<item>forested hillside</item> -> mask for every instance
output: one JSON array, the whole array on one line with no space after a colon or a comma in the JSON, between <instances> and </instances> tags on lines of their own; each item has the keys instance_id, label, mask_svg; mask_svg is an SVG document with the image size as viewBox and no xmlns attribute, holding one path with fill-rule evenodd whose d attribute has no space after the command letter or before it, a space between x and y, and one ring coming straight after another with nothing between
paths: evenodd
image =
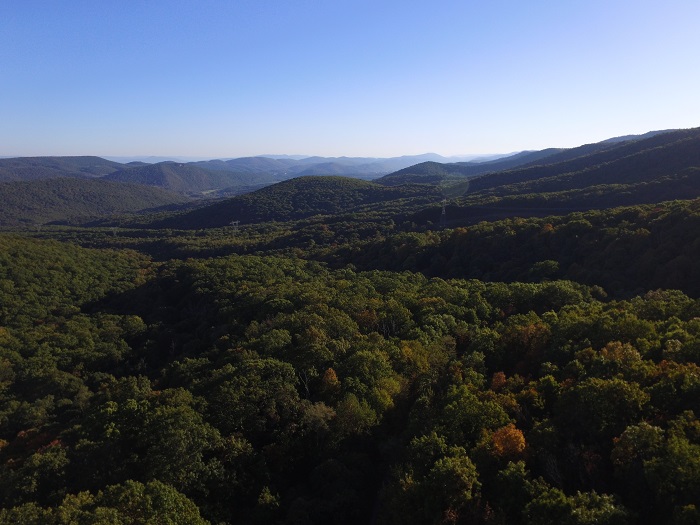
<instances>
[{"instance_id":1,"label":"forested hillside","mask_svg":"<svg viewBox=\"0 0 700 525\"><path fill-rule=\"evenodd\" d=\"M150 223L149 227L161 227L185 229L211 228L225 226L235 219L245 224L273 221L289 221L317 215L336 215L352 212L365 213L377 210L387 213L405 213L408 199L415 206L422 207L430 203L439 202L441 195L438 189L416 185L405 185L397 187L388 187L374 183L345 177L310 177L297 178L261 189L255 192L228 199L193 211Z\"/></svg>"},{"instance_id":2,"label":"forested hillside","mask_svg":"<svg viewBox=\"0 0 700 525\"><path fill-rule=\"evenodd\" d=\"M434 161L423 162L391 173L377 180L380 184L393 185L412 183L421 183L436 184L446 180L476 177L480 175L502 172L511 172L498 177L487 176L480 179L477 189L517 181L522 178L539 177L539 173L543 171L550 175L577 171L586 167L629 155L629 152L639 150L638 145L632 144L663 135L667 135L649 143L657 146L678 140L687 135L687 131L675 130L667 130L613 138L600 142L567 149L557 148L550 148L538 151L524 151L513 155L502 157L492 161L443 163Z\"/></svg>"},{"instance_id":3,"label":"forested hillside","mask_svg":"<svg viewBox=\"0 0 700 525\"><path fill-rule=\"evenodd\" d=\"M693 166L700 166L700 127L689 130L675 131L656 135L650 138L620 143L603 143L609 145L600 152L600 145L582 146L545 159L545 163L502 173L485 175L471 181L470 191L478 191L487 189L504 188L507 193L530 193L534 191L558 191L601 184L620 184L647 181L663 176L675 174L678 170ZM519 183L525 184L525 191L511 186Z\"/></svg>"},{"instance_id":4,"label":"forested hillside","mask_svg":"<svg viewBox=\"0 0 700 525\"><path fill-rule=\"evenodd\" d=\"M49 222L83 222L107 216L131 213L185 203L187 198L156 188L147 188L130 184L122 184L101 180L70 178L52 178L36 180L0 183L0 227L23 226L36 227Z\"/></svg>"},{"instance_id":5,"label":"forested hillside","mask_svg":"<svg viewBox=\"0 0 700 525\"><path fill-rule=\"evenodd\" d=\"M84 156L80 157L25 157L0 159L0 182L13 181L23 181L39 179L71 176L84 177L99 177L113 172L123 167L119 163L92 156Z\"/></svg>"},{"instance_id":6,"label":"forested hillside","mask_svg":"<svg viewBox=\"0 0 700 525\"><path fill-rule=\"evenodd\" d=\"M700 282L695 263L700 257L700 199L689 201L680 201L540 218L515 218L434 232L406 232L388 236L367 239L354 245L342 245L321 256L335 264L354 264L357 268L418 271L430 276L472 278L490 281L534 281L563 278L601 287L622 295L660 288L681 289L695 297L700 297Z\"/></svg>"},{"instance_id":7,"label":"forested hillside","mask_svg":"<svg viewBox=\"0 0 700 525\"><path fill-rule=\"evenodd\" d=\"M201 197L218 190L244 187L257 184L272 183L276 179L258 175L240 174L229 171L205 169L193 163L160 162L161 163L132 167L114 172L104 178L110 181L151 186L194 197Z\"/></svg>"}]
</instances>

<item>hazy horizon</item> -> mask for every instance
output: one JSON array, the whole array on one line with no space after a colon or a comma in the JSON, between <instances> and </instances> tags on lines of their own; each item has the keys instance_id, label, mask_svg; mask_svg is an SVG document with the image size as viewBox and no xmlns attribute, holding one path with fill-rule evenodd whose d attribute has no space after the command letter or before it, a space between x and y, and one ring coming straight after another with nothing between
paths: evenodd
<instances>
[{"instance_id":1,"label":"hazy horizon","mask_svg":"<svg viewBox=\"0 0 700 525\"><path fill-rule=\"evenodd\" d=\"M662 6L651 0L583 3L541 2L530 4L509 0L481 5L452 0L429 6L415 2L282 2L155 1L140 3L75 1L65 4L28 0L0 5L0 115L0 156L90 155L116 157L234 158L270 154L366 157L385 158L434 152L445 157L496 154L554 147L573 147L614 137L657 130L694 127L699 124L700 102L695 91L700 79L698 63L700 2L685 0Z\"/></svg>"},{"instance_id":2,"label":"hazy horizon","mask_svg":"<svg viewBox=\"0 0 700 525\"><path fill-rule=\"evenodd\" d=\"M0 155L0 159L55 157L69 157L92 156L118 162L131 162L136 161L149 162L161 162L171 160L177 162L193 162L215 160L223 161L244 158L251 158L260 157L281 159L286 158L297 160L316 158L339 159L345 158L356 159L371 159L378 160L408 157L437 156L456 161L464 161L505 157L521 153L516 152L455 155L445 156L432 152L428 152L412 155L400 155L392 157L349 156L345 155L328 157L317 155L271 154L265 154L236 157L232 156L197 157L174 155L81 155Z\"/></svg>"}]
</instances>

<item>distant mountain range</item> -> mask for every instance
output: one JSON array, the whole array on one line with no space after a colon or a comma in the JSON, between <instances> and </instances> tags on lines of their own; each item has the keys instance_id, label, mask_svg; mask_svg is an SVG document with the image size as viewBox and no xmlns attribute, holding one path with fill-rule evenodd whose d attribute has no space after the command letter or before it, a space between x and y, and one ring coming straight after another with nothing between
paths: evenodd
<instances>
[{"instance_id":1,"label":"distant mountain range","mask_svg":"<svg viewBox=\"0 0 700 525\"><path fill-rule=\"evenodd\" d=\"M501 156L488 156L461 162L432 153L388 158L350 157L303 157L278 155L246 157L223 160L200 160L188 162L173 160L166 160L162 157L125 157L124 163L93 156L67 157L24 157L0 159L0 182L22 181L66 177L94 178L103 177L109 180L157 187L191 197L211 197L235 195L296 177L314 175L335 175L371 180L382 178L381 184L392 185L408 183L433 183L451 177L470 177L522 166L540 164L542 159L558 153L565 155L571 150L549 149ZM663 132L657 132L613 138L588 147L597 150L613 147L618 143L650 137Z\"/></svg>"},{"instance_id":2,"label":"distant mountain range","mask_svg":"<svg viewBox=\"0 0 700 525\"><path fill-rule=\"evenodd\" d=\"M567 150L553 149L531 152L522 152L494 160L479 162L442 163L431 161L424 162L402 169L378 179L381 184L390 185L397 185L409 183L416 183L435 184L453 180L457 180L476 176L481 174L501 171L524 165L535 164L542 160L555 154Z\"/></svg>"},{"instance_id":3,"label":"distant mountain range","mask_svg":"<svg viewBox=\"0 0 700 525\"><path fill-rule=\"evenodd\" d=\"M0 214L0 226L12 227L59 222L88 221L98 217L105 217L171 206L180 206L195 198L239 195L296 177L315 174L331 174L349 176L360 179L376 178L393 170L428 159L446 159L434 154L383 159L341 157L337 158L309 157L299 159L291 158L248 157L239 159L184 162L165 161L150 163L133 160L123 163L92 156L68 157L25 157L0 159L0 200L3 204Z\"/></svg>"},{"instance_id":4,"label":"distant mountain range","mask_svg":"<svg viewBox=\"0 0 700 525\"><path fill-rule=\"evenodd\" d=\"M246 222L282 221L326 214L369 213L420 223L440 221L441 200L448 199L446 210L450 221L463 222L492 217L554 213L700 196L700 128L687 130L663 131L619 137L570 149L553 148L465 162L439 162L445 158L432 154L381 159L345 157L257 157L189 162L164 161L151 164L138 161L121 163L97 157L37 157L0 159L0 196L4 209L0 216L0 226L15 226L60 221L76 221L188 204L199 198L196 210L168 218L161 215L156 224L179 228L222 226L234 220ZM226 198L208 206L202 197ZM145 225L149 219L137 221Z\"/></svg>"},{"instance_id":5,"label":"distant mountain range","mask_svg":"<svg viewBox=\"0 0 700 525\"><path fill-rule=\"evenodd\" d=\"M295 158L287 157L247 157L225 160L182 162L168 160L151 163L134 160L122 163L97 157L25 157L0 159L0 182L11 182L68 177L91 178L103 177L107 180L157 187L191 197L213 197L244 193L268 185L301 176L312 175L337 175L369 180L421 162L432 161L446 162L451 160L435 154L426 154L392 158L318 157Z\"/></svg>"},{"instance_id":6,"label":"distant mountain range","mask_svg":"<svg viewBox=\"0 0 700 525\"><path fill-rule=\"evenodd\" d=\"M233 220L249 223L296 220L316 215L337 216L347 214L381 216L399 223L460 225L493 218L556 215L591 209L700 197L700 128L696 129L649 134L646 138L598 143L565 150L554 149L524 153L486 163L422 163L370 182L338 177L301 177L168 218L160 218L146 226L188 229L226 226ZM446 216L440 214L444 204Z\"/></svg>"},{"instance_id":7,"label":"distant mountain range","mask_svg":"<svg viewBox=\"0 0 700 525\"><path fill-rule=\"evenodd\" d=\"M450 160L437 154L428 153L423 155L407 156L391 158L332 157L310 157L299 159L292 158L254 157L247 157L228 160L224 161L220 160L197 162L196 165L205 169L231 172L241 174L254 174L268 178L275 178L279 181L301 176L314 175L336 175L371 180L415 164L428 161L441 162L446 162Z\"/></svg>"}]
</instances>

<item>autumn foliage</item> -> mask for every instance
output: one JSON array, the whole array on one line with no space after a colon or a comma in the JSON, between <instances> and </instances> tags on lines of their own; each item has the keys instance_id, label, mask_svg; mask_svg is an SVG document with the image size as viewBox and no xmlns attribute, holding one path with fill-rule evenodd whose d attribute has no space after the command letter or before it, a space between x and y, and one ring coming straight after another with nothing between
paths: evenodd
<instances>
[{"instance_id":1,"label":"autumn foliage","mask_svg":"<svg viewBox=\"0 0 700 525\"><path fill-rule=\"evenodd\" d=\"M520 457L525 450L526 444L525 438L522 431L515 427L513 422L493 432L491 440L492 442L492 449L494 454L499 457L514 460Z\"/></svg>"}]
</instances>

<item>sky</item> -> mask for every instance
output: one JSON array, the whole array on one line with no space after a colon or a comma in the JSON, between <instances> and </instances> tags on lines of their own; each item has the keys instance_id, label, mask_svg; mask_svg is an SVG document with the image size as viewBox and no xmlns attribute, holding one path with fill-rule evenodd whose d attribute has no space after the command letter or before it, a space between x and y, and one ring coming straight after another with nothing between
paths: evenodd
<instances>
[{"instance_id":1,"label":"sky","mask_svg":"<svg viewBox=\"0 0 700 525\"><path fill-rule=\"evenodd\" d=\"M700 1L694 0L439 0L428 1L398 0L1 0L0 5L0 156L81 155L116 156L166 156L224 158L269 154L386 157L434 152L444 155L504 153L550 147L572 147L612 137L655 130L700 127Z\"/></svg>"}]
</instances>

